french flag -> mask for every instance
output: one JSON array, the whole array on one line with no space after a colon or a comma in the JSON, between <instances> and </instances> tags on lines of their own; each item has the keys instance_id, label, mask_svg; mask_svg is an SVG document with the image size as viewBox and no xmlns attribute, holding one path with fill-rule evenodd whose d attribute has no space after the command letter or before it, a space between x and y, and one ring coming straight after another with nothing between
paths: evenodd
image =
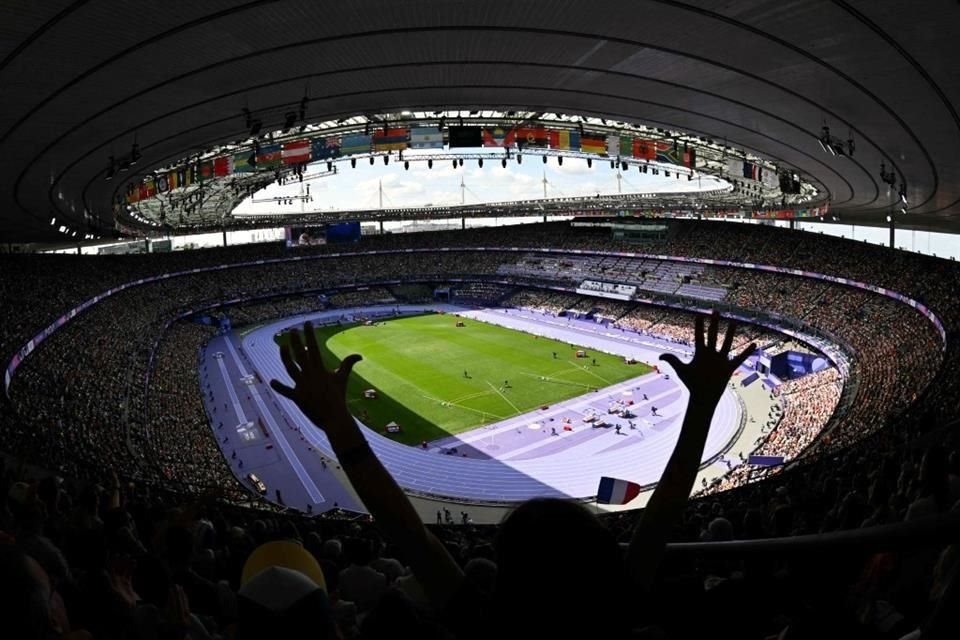
<instances>
[{"instance_id":1,"label":"french flag","mask_svg":"<svg viewBox=\"0 0 960 640\"><path fill-rule=\"evenodd\" d=\"M607 504L620 505L628 503L639 495L641 486L633 482L602 476L599 485L597 495L597 503L602 504Z\"/></svg>"}]
</instances>

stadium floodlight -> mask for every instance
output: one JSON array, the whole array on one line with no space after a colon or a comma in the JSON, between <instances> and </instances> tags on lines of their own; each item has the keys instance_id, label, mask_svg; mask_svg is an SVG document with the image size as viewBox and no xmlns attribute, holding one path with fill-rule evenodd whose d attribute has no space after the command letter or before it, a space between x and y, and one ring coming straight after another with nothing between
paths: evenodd
<instances>
[{"instance_id":1,"label":"stadium floodlight","mask_svg":"<svg viewBox=\"0 0 960 640\"><path fill-rule=\"evenodd\" d=\"M588 168L592 168L592 158L587 158L587 160L586 160Z\"/></svg>"},{"instance_id":2,"label":"stadium floodlight","mask_svg":"<svg viewBox=\"0 0 960 640\"><path fill-rule=\"evenodd\" d=\"M354 168L356 167L356 158L352 158L350 159L351 165L351 167Z\"/></svg>"},{"instance_id":3,"label":"stadium floodlight","mask_svg":"<svg viewBox=\"0 0 960 640\"><path fill-rule=\"evenodd\" d=\"M452 164L453 168L456 169L458 165L457 163L457 159L453 159Z\"/></svg>"},{"instance_id":4,"label":"stadium floodlight","mask_svg":"<svg viewBox=\"0 0 960 640\"><path fill-rule=\"evenodd\" d=\"M546 164L548 160L547 156L545 155L543 155L542 158L543 163Z\"/></svg>"},{"instance_id":5,"label":"stadium floodlight","mask_svg":"<svg viewBox=\"0 0 960 640\"><path fill-rule=\"evenodd\" d=\"M51 226L55 226L56 224L56 218L54 217L52 217L50 223Z\"/></svg>"},{"instance_id":6,"label":"stadium floodlight","mask_svg":"<svg viewBox=\"0 0 960 640\"><path fill-rule=\"evenodd\" d=\"M562 165L563 163L563 157L559 155L557 157L558 165ZM543 157L546 158L546 156Z\"/></svg>"},{"instance_id":7,"label":"stadium floodlight","mask_svg":"<svg viewBox=\"0 0 960 640\"><path fill-rule=\"evenodd\" d=\"M383 158L384 165L388 165L390 157L388 153L387 155L384 155Z\"/></svg>"},{"instance_id":8,"label":"stadium floodlight","mask_svg":"<svg viewBox=\"0 0 960 640\"><path fill-rule=\"evenodd\" d=\"M428 159L427 163L428 167L428 169L432 169L433 165L433 161L432 159Z\"/></svg>"},{"instance_id":9,"label":"stadium floodlight","mask_svg":"<svg viewBox=\"0 0 960 640\"><path fill-rule=\"evenodd\" d=\"M409 169L409 161L404 161L404 169L407 170Z\"/></svg>"},{"instance_id":10,"label":"stadium floodlight","mask_svg":"<svg viewBox=\"0 0 960 640\"><path fill-rule=\"evenodd\" d=\"M507 161L504 157L501 161L501 167L505 169L507 165Z\"/></svg>"},{"instance_id":11,"label":"stadium floodlight","mask_svg":"<svg viewBox=\"0 0 960 640\"><path fill-rule=\"evenodd\" d=\"M328 161L327 164L327 171L332 171L333 169L333 165L332 161Z\"/></svg>"},{"instance_id":12,"label":"stadium floodlight","mask_svg":"<svg viewBox=\"0 0 960 640\"><path fill-rule=\"evenodd\" d=\"M519 153L517 153L516 158L518 164L521 164L522 160L522 155Z\"/></svg>"},{"instance_id":13,"label":"stadium floodlight","mask_svg":"<svg viewBox=\"0 0 960 640\"><path fill-rule=\"evenodd\" d=\"M463 166L463 158L461 157L462 158L458 158L458 162L459 166Z\"/></svg>"},{"instance_id":14,"label":"stadium floodlight","mask_svg":"<svg viewBox=\"0 0 960 640\"><path fill-rule=\"evenodd\" d=\"M369 158L369 164L372 165L375 163L375 159L374 156L371 155Z\"/></svg>"},{"instance_id":15,"label":"stadium floodlight","mask_svg":"<svg viewBox=\"0 0 960 640\"><path fill-rule=\"evenodd\" d=\"M481 168L483 167L483 160L484 159L480 158L478 160L478 167Z\"/></svg>"}]
</instances>

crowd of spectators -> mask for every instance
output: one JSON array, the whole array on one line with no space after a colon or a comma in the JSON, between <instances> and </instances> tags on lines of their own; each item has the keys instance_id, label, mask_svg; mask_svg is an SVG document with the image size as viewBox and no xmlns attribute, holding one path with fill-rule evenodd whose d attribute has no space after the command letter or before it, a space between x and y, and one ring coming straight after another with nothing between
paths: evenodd
<instances>
[{"instance_id":1,"label":"crowd of spectators","mask_svg":"<svg viewBox=\"0 0 960 640\"><path fill-rule=\"evenodd\" d=\"M11 402L0 405L0 449L14 451L56 474L23 483L30 473L3 471L1 529L13 534L22 548L41 538L29 555L41 565L63 625L94 630L98 637L133 637L146 619L194 629L196 635L221 633L235 623L243 598L237 595L243 562L256 545L274 538L298 538L319 561L344 636L367 624L372 638L381 606L392 606L390 585L416 603L418 589L405 573L403 557L391 562L370 525L231 507L241 494L211 436L197 387L196 350L213 330L190 321L167 324L182 311L236 297L282 293L405 276L493 275L516 255L452 250L426 254L393 254L253 266L190 275L124 291L90 308L41 344L16 373ZM871 293L789 276L713 268L704 275L731 288L727 304L796 318L839 340L852 354L852 397L841 400L835 373L816 374L782 390L788 410L757 451L796 461L783 473L690 503L675 540L748 538L834 531L914 519L949 510L960 496L960 442L955 430L943 428L955 415L960 386L956 332L960 325L960 301L954 294L960 272L948 262L779 229L682 222L655 252L786 266L864 281L908 294L932 308L949 331L945 353L929 322L903 305ZM164 272L287 255L272 244L154 256L99 257L0 256L0 305L4 309L0 348L5 361L33 335L76 304L115 285ZM557 225L370 238L368 248L511 246L640 251L600 233ZM853 598L864 608L883 600L911 624L923 618L937 558L895 558L897 574ZM618 315L617 325L691 342L689 317L681 312L639 306ZM473 561L478 581L490 580L491 531L465 526L443 532L443 539L466 567ZM369 567L383 577L379 596L366 600L342 581L347 546L357 567ZM577 296L521 291L506 303L558 314L578 304ZM306 307L300 301L261 303L224 312L250 323ZM844 402L828 434L812 443L816 456L797 456L813 438L811 426ZM27 560L13 551L0 556L5 575L21 575ZM181 496L202 493L217 485L217 502L193 507ZM608 517L608 526L623 539L633 515ZM174 582L185 592L189 613L179 606ZM956 550L939 560L955 573ZM731 582L734 571L728 568L714 572ZM383 562L364 562L371 553Z\"/></svg>"}]
</instances>

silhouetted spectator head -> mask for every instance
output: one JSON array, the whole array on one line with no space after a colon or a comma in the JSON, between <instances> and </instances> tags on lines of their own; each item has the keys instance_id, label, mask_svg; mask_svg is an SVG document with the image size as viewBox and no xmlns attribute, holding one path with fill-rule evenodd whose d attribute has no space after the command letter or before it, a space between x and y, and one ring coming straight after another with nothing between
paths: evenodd
<instances>
[{"instance_id":1,"label":"silhouetted spectator head","mask_svg":"<svg viewBox=\"0 0 960 640\"><path fill-rule=\"evenodd\" d=\"M373 558L370 542L365 539L352 537L347 539L344 544L344 552L347 562L354 565L363 566L369 564Z\"/></svg>"},{"instance_id":2,"label":"silhouetted spectator head","mask_svg":"<svg viewBox=\"0 0 960 640\"><path fill-rule=\"evenodd\" d=\"M46 640L50 635L49 625L50 615L48 603L50 599L50 588L41 566L14 545L0 544L0 612L0 632L4 637L28 640Z\"/></svg>"},{"instance_id":3,"label":"silhouetted spectator head","mask_svg":"<svg viewBox=\"0 0 960 640\"><path fill-rule=\"evenodd\" d=\"M566 633L584 623L584 611L604 611L605 615L592 617L598 636L621 633L625 625L626 597L627 590L622 555L612 534L585 508L579 504L557 499L536 499L524 503L510 513L502 523L496 539L497 569L495 604L498 615L517 637L527 633ZM577 600L578 607L558 607L557 603L568 596Z\"/></svg>"},{"instance_id":4,"label":"silhouetted spectator head","mask_svg":"<svg viewBox=\"0 0 960 640\"><path fill-rule=\"evenodd\" d=\"M734 539L733 527L731 522L725 518L721 517L717 517L710 521L707 530L707 540L716 542L719 541L729 541Z\"/></svg>"}]
</instances>

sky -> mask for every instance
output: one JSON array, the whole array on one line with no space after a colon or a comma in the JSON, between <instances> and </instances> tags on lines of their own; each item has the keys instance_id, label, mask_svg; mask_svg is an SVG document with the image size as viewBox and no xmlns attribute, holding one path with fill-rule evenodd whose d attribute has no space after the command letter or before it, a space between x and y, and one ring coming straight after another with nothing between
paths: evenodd
<instances>
[{"instance_id":1,"label":"sky","mask_svg":"<svg viewBox=\"0 0 960 640\"><path fill-rule=\"evenodd\" d=\"M462 204L462 198L469 204L544 198L543 178L547 180L547 198L617 194L617 171L610 168L609 161L595 160L591 169L584 159L567 157L560 166L552 156L545 165L540 156L525 154L520 165L512 158L505 169L501 167L502 149L489 149L490 157L481 169L476 159L464 160L464 166L453 168L451 159L435 161L431 170L425 162L412 162L406 171L394 154L388 166L379 157L372 166L366 158L359 159L354 169L347 160L336 163L338 173L334 176L283 185L273 184L240 204L233 215L324 211L379 208L379 184L383 189L383 208ZM707 190L717 188L722 182L707 175L693 180L640 173L635 166L627 171L622 173L621 193ZM252 200L297 196L309 183L312 202L279 205L273 202L256 203ZM308 174L326 170L325 162L308 166ZM405 159L430 152L405 151ZM461 191L461 178L467 187Z\"/></svg>"}]
</instances>

